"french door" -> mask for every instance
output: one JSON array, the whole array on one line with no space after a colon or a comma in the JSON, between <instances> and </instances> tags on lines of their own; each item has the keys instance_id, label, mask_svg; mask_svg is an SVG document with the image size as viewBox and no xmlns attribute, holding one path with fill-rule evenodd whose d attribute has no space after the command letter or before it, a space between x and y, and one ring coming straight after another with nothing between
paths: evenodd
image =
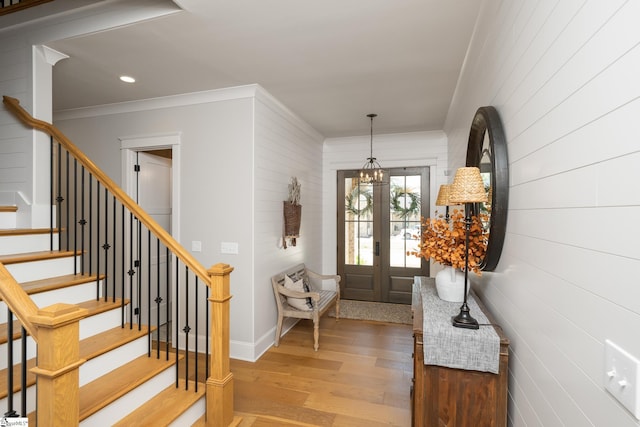
<instances>
[{"instance_id":1,"label":"french door","mask_svg":"<svg viewBox=\"0 0 640 427\"><path fill-rule=\"evenodd\" d=\"M338 272L341 276L341 296L346 299L410 304L413 279L415 275L428 276L428 261L407 253L416 249L420 239L420 216L427 216L429 211L429 167L414 168L397 168L388 170L389 183L382 185L360 183L358 171L338 171L338 240Z\"/></svg>"}]
</instances>

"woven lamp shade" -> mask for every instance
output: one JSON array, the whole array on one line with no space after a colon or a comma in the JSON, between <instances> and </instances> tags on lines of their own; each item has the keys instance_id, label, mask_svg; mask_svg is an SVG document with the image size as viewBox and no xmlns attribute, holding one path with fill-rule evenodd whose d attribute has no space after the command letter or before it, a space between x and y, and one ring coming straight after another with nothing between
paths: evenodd
<instances>
[{"instance_id":1,"label":"woven lamp shade","mask_svg":"<svg viewBox=\"0 0 640 427\"><path fill-rule=\"evenodd\" d=\"M485 190L484 185L479 168L475 167L464 167L457 170L450 191L449 200L454 203L465 203L488 202L487 194Z\"/></svg>"},{"instance_id":2,"label":"woven lamp shade","mask_svg":"<svg viewBox=\"0 0 640 427\"><path fill-rule=\"evenodd\" d=\"M440 186L436 201L436 203L435 201L436 206L449 206L453 204L450 201L450 189L451 185L449 184L445 184Z\"/></svg>"}]
</instances>

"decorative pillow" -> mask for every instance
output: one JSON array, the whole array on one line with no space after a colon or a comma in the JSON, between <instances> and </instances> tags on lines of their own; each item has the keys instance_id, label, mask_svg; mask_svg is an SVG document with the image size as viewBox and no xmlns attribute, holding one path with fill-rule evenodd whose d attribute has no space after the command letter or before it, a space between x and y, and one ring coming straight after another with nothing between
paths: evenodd
<instances>
[{"instance_id":1,"label":"decorative pillow","mask_svg":"<svg viewBox=\"0 0 640 427\"><path fill-rule=\"evenodd\" d=\"M289 305L299 310L305 311L309 311L313 309L313 305L310 303L311 298L299 298L287 297L287 301ZM305 288L303 279L299 279L294 281L289 275L285 275L284 285L287 289L300 292L305 292Z\"/></svg>"}]
</instances>

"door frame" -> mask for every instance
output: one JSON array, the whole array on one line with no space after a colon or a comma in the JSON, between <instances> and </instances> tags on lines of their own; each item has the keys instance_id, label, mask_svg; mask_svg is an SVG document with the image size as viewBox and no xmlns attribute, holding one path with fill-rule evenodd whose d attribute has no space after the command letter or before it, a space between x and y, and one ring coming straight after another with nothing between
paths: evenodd
<instances>
[{"instance_id":1,"label":"door frame","mask_svg":"<svg viewBox=\"0 0 640 427\"><path fill-rule=\"evenodd\" d=\"M171 183L172 199L171 207L172 211L171 226L171 235L176 241L180 242L180 184L181 132L174 133L152 134L138 136L120 137L122 174L122 186L128 196L135 200L137 189L137 179L134 167L137 163L137 152L142 151L151 151L161 149L172 149ZM174 304L176 300L177 284L173 285L170 292L171 310L170 319L176 319L176 308ZM125 253L125 258L129 260L129 254ZM128 252L128 245L125 245L125 251ZM129 319L132 323L134 319Z\"/></svg>"},{"instance_id":2,"label":"door frame","mask_svg":"<svg viewBox=\"0 0 640 427\"><path fill-rule=\"evenodd\" d=\"M422 276L429 275L430 269L430 264L429 260L420 259L420 267L402 267L391 265L389 258L392 244L390 231L391 219L389 208L389 195L390 183L372 186L373 210L370 217L373 222L372 244L379 248L372 247L373 254L372 263L364 265L353 265L345 263L346 249L344 245L345 234L344 225L346 223L345 210L342 206L345 191L344 184L346 179L358 179L358 169L341 169L336 171L336 254L336 269L343 278L341 286L345 298L349 297L358 300L397 303L411 303L411 286L407 289L394 288L394 279L409 278L416 275ZM421 217L431 216L432 182L433 170L428 166L402 166L385 168L387 176L412 176L417 175L421 177L420 186L423 195L428 194L427 198L421 197ZM347 275L355 280L354 287L344 288L347 284ZM369 275L371 288L362 286L368 281L361 281ZM417 271L401 271L408 269Z\"/></svg>"},{"instance_id":3,"label":"door frame","mask_svg":"<svg viewBox=\"0 0 640 427\"><path fill-rule=\"evenodd\" d=\"M120 137L122 172L122 187L129 196L133 198L136 193L136 179L134 168L136 161L136 153L139 151L150 151L160 149L172 149L172 175L171 179L172 193L172 209L171 232L172 237L179 242L180 238L180 164L181 132L175 132L177 133L153 134L138 136Z\"/></svg>"},{"instance_id":4,"label":"door frame","mask_svg":"<svg viewBox=\"0 0 640 427\"><path fill-rule=\"evenodd\" d=\"M337 187L339 170L349 170L361 168L362 164L361 160L333 160L326 165L323 181L323 209L324 217L323 222L328 230L333 230L325 236L326 241L323 245L323 270L328 271L337 271L337 226ZM430 173L429 178L430 186L429 190L430 194L428 217L432 217L435 211L435 203L439 185L447 183L448 173L445 162L434 156L430 157L425 156L412 159L390 159L384 161L384 168L428 166ZM434 271L432 262L429 267L432 275Z\"/></svg>"}]
</instances>

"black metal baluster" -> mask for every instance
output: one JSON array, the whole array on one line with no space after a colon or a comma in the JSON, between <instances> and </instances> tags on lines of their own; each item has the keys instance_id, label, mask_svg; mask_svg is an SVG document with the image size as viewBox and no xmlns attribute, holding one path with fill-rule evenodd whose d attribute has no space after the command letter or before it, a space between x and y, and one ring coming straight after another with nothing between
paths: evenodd
<instances>
[{"instance_id":1,"label":"black metal baluster","mask_svg":"<svg viewBox=\"0 0 640 427\"><path fill-rule=\"evenodd\" d=\"M161 293L160 276L161 278L160 263L160 242L159 238L156 238L156 258L157 256L156 265L157 274L156 287L157 293L155 301L156 302L157 316L157 358L160 358L160 341L161 343L160 334L160 327L161 301L162 303Z\"/></svg>"},{"instance_id":2,"label":"black metal baluster","mask_svg":"<svg viewBox=\"0 0 640 427\"><path fill-rule=\"evenodd\" d=\"M185 325L182 332L185 332L185 359L185 390L188 390L188 383L187 379L189 378L189 333L191 329L189 325L189 270L188 266L185 266Z\"/></svg>"},{"instance_id":3,"label":"black metal baluster","mask_svg":"<svg viewBox=\"0 0 640 427\"><path fill-rule=\"evenodd\" d=\"M129 265L130 267L128 271L129 279L129 318L130 320L129 325L131 330L133 327L134 317L133 319L134 311L133 284L133 277L135 273L134 267L133 250L133 240L134 242L133 233L133 213L129 212ZM124 313L123 315L123 326L124 324Z\"/></svg>"},{"instance_id":4,"label":"black metal baluster","mask_svg":"<svg viewBox=\"0 0 640 427\"><path fill-rule=\"evenodd\" d=\"M65 186L66 188L65 195L67 199L67 202L65 206L66 212L66 216L65 220L66 224L65 230L66 242L66 250L69 251L70 247L70 225L69 227L70 211L69 213L70 208L69 197L70 197L69 184L69 167L70 153L65 150L66 156Z\"/></svg>"},{"instance_id":5,"label":"black metal baluster","mask_svg":"<svg viewBox=\"0 0 640 427\"><path fill-rule=\"evenodd\" d=\"M116 302L116 281L117 263L116 259L117 253L117 227L117 200L114 194L112 197L112 203L113 213L112 211L113 222L112 233L113 231L112 242L113 249L112 252L112 302ZM122 224L123 229L125 224Z\"/></svg>"},{"instance_id":6,"label":"black metal baluster","mask_svg":"<svg viewBox=\"0 0 640 427\"><path fill-rule=\"evenodd\" d=\"M52 136L50 136L50 250L53 251L54 249L54 226L55 228L54 219L54 176L55 172L54 167L54 150L55 152L54 144L54 140Z\"/></svg>"},{"instance_id":7,"label":"black metal baluster","mask_svg":"<svg viewBox=\"0 0 640 427\"><path fill-rule=\"evenodd\" d=\"M96 275L97 277L96 282L98 286L96 288L96 300L100 300L100 285L99 287L100 279L100 183L96 178Z\"/></svg>"},{"instance_id":8,"label":"black metal baluster","mask_svg":"<svg viewBox=\"0 0 640 427\"><path fill-rule=\"evenodd\" d=\"M7 417L16 417L17 415L14 409L14 401L13 390L14 386L13 363L13 314L10 309L7 309L8 316L7 325L7 397L7 410L4 415Z\"/></svg>"},{"instance_id":9,"label":"black metal baluster","mask_svg":"<svg viewBox=\"0 0 640 427\"><path fill-rule=\"evenodd\" d=\"M198 314L199 310L198 289L199 281L199 276L195 275L195 334L195 350L194 357L195 361L194 366L196 383L195 388L196 393L198 389L198 361L199 357L198 350L198 342L199 318ZM188 390L188 384L187 387Z\"/></svg>"},{"instance_id":10,"label":"black metal baluster","mask_svg":"<svg viewBox=\"0 0 640 427\"><path fill-rule=\"evenodd\" d=\"M57 181L56 186L57 190L56 203L56 220L58 231L58 250L62 249L61 248L62 230L61 231L62 217L61 219L62 209L61 204L64 199L61 194L61 178L62 174L61 169L62 162L61 158L62 154L62 148L60 143L58 143L57 170Z\"/></svg>"},{"instance_id":11,"label":"black metal baluster","mask_svg":"<svg viewBox=\"0 0 640 427\"><path fill-rule=\"evenodd\" d=\"M77 204L78 200L77 195L77 160L74 156L73 165L73 199L74 201L73 212L74 236L74 245L73 243L74 253L73 257L74 261L74 275L77 275L77 264L78 266L77 257L77 237L78 233L77 226ZM70 229L66 232L69 233Z\"/></svg>"},{"instance_id":12,"label":"black metal baluster","mask_svg":"<svg viewBox=\"0 0 640 427\"><path fill-rule=\"evenodd\" d=\"M179 281L179 265L180 263L178 258L176 255L176 274L175 278L176 288L176 292L175 311L176 309L175 318L175 347L174 345L175 350L176 364L175 362L176 370L176 376L175 374L176 382L176 389L180 385L178 384L179 372L179 360L178 356L179 338L179 289L178 285Z\"/></svg>"},{"instance_id":13,"label":"black metal baluster","mask_svg":"<svg viewBox=\"0 0 640 427\"><path fill-rule=\"evenodd\" d=\"M26 418L27 410L27 332L25 328L21 326L21 415Z\"/></svg>"},{"instance_id":14,"label":"black metal baluster","mask_svg":"<svg viewBox=\"0 0 640 427\"><path fill-rule=\"evenodd\" d=\"M80 222L81 228L81 273L83 276L85 273L85 227L87 223L85 216L85 192L86 194L85 185L85 169L83 165L81 168L81 218Z\"/></svg>"},{"instance_id":15,"label":"black metal baluster","mask_svg":"<svg viewBox=\"0 0 640 427\"><path fill-rule=\"evenodd\" d=\"M125 235L125 207L121 203L121 224L122 222L121 233L122 246L121 255L121 317L122 315L121 327L124 327L125 299L125 283L126 281L125 276L126 272L125 271Z\"/></svg>"},{"instance_id":16,"label":"black metal baluster","mask_svg":"<svg viewBox=\"0 0 640 427\"><path fill-rule=\"evenodd\" d=\"M140 220L136 218L137 224L137 231L138 239L137 250L138 254L137 263L138 272L137 283L137 320L138 330L141 330L141 321L142 315L141 311L142 297L141 293L142 285L142 244L141 240L142 236L142 232Z\"/></svg>"},{"instance_id":17,"label":"black metal baluster","mask_svg":"<svg viewBox=\"0 0 640 427\"><path fill-rule=\"evenodd\" d=\"M105 216L104 223L104 243L102 247L104 251L104 257L105 265L104 269L105 273L104 275L103 290L103 294L105 303L108 299L109 274L108 273L109 268L108 265L108 252L111 246L108 242L108 236L109 238L108 229L109 220L108 197L108 190L105 186L104 191L104 203L105 201L104 211Z\"/></svg>"},{"instance_id":18,"label":"black metal baluster","mask_svg":"<svg viewBox=\"0 0 640 427\"><path fill-rule=\"evenodd\" d=\"M170 284L171 280L170 265L170 252L168 247L166 247L166 261L167 259L166 268L166 292L167 302L165 306L166 310L166 360L169 360L169 352L170 330L170 300L170 295L171 289Z\"/></svg>"}]
</instances>

